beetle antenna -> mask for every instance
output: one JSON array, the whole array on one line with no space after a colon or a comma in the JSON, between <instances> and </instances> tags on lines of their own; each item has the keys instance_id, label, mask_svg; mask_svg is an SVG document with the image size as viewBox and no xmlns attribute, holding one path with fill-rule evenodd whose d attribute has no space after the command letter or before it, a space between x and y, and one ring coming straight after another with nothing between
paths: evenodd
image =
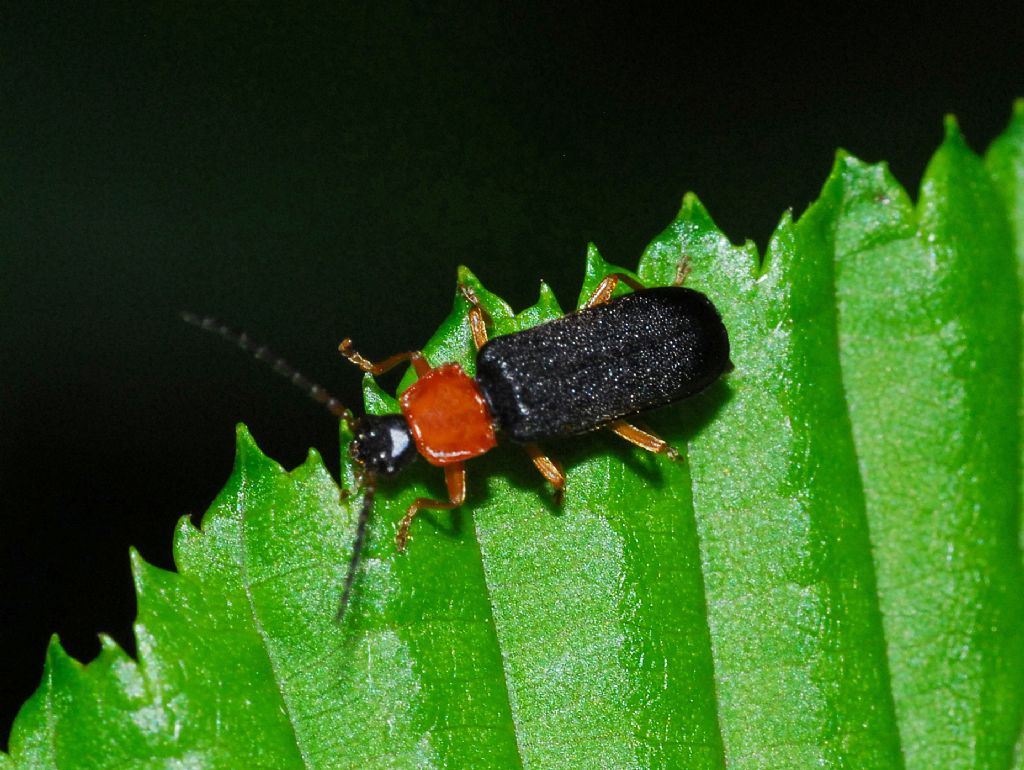
<instances>
[{"instance_id":1,"label":"beetle antenna","mask_svg":"<svg viewBox=\"0 0 1024 770\"><path fill-rule=\"evenodd\" d=\"M366 538L367 527L372 509L375 487L372 480L366 480L364 488L364 495L358 519L356 532L342 594L335 620L340 623L343 619L350 601L352 591L359 565L361 561L362 553Z\"/></svg>"},{"instance_id":2,"label":"beetle antenna","mask_svg":"<svg viewBox=\"0 0 1024 770\"><path fill-rule=\"evenodd\" d=\"M352 412L320 385L310 380L291 366L285 359L278 356L267 347L256 342L245 332L236 330L213 317L205 317L183 310L180 315L184 321L199 328L216 334L252 355L256 359L269 365L274 371L287 379L294 385L306 393L310 398L324 406L331 414L345 422L349 429L354 431L355 419Z\"/></svg>"}]
</instances>

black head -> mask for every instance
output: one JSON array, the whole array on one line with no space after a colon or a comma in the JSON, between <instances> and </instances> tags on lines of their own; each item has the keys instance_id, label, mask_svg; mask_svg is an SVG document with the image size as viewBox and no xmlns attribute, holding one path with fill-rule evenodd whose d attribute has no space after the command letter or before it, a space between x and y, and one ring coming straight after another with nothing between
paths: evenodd
<instances>
[{"instance_id":1,"label":"black head","mask_svg":"<svg viewBox=\"0 0 1024 770\"><path fill-rule=\"evenodd\" d=\"M379 416L365 415L357 421L355 427L355 437L350 448L351 456L364 467L371 476L391 476L397 473L412 461L417 455L416 447L408 424L403 416L396 414Z\"/></svg>"}]
</instances>

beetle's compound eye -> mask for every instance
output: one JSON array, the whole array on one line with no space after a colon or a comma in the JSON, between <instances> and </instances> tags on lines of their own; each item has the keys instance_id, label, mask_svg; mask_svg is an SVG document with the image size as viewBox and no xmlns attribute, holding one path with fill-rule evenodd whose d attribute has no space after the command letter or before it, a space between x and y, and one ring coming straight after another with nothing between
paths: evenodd
<instances>
[{"instance_id":1,"label":"beetle's compound eye","mask_svg":"<svg viewBox=\"0 0 1024 770\"><path fill-rule=\"evenodd\" d=\"M415 459L417 452L410 429L404 417L400 415L371 416L367 415L359 420L356 427L356 434L351 450L353 458L365 467L371 475L390 476L395 474Z\"/></svg>"}]
</instances>

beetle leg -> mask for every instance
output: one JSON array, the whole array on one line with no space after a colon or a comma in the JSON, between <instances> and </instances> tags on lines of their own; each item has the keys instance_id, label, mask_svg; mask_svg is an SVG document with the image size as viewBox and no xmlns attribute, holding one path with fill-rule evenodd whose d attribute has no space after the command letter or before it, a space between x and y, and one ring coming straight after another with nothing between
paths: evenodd
<instances>
[{"instance_id":1,"label":"beetle leg","mask_svg":"<svg viewBox=\"0 0 1024 770\"><path fill-rule=\"evenodd\" d=\"M555 498L556 504L561 504L566 482L566 478L560 463L544 454L536 444L524 444L525 450L538 470L555 489Z\"/></svg>"},{"instance_id":2,"label":"beetle leg","mask_svg":"<svg viewBox=\"0 0 1024 770\"><path fill-rule=\"evenodd\" d=\"M418 512L423 509L448 510L458 507L464 503L466 490L466 475L464 463L454 463L444 467L447 486L450 500L445 501L428 498L417 498L409 507L400 522L396 536L396 544L399 552L405 551L409 537L409 529Z\"/></svg>"},{"instance_id":3,"label":"beetle leg","mask_svg":"<svg viewBox=\"0 0 1024 770\"><path fill-rule=\"evenodd\" d=\"M670 460L680 460L682 456L678 450L663 439L652 433L623 420L617 420L608 425L609 429L623 439L641 448L654 453L665 454Z\"/></svg>"},{"instance_id":4,"label":"beetle leg","mask_svg":"<svg viewBox=\"0 0 1024 770\"><path fill-rule=\"evenodd\" d=\"M646 288L643 284L627 275L622 273L611 273L604 278L592 294L583 307L587 308L606 303L610 299L619 282L625 283L635 291ZM689 255L684 254L678 263L672 286L682 286L691 271Z\"/></svg>"},{"instance_id":5,"label":"beetle leg","mask_svg":"<svg viewBox=\"0 0 1024 770\"><path fill-rule=\"evenodd\" d=\"M469 318L471 332L475 347L478 351L488 341L487 322L487 315L474 291L469 287L463 284L459 284L459 290L470 305Z\"/></svg>"},{"instance_id":6,"label":"beetle leg","mask_svg":"<svg viewBox=\"0 0 1024 770\"><path fill-rule=\"evenodd\" d=\"M613 273L608 275L603 279L587 301L582 307L587 308L606 303L611 297L613 292L620 282L627 284L629 287L636 291L646 288L643 284L627 275L620 273Z\"/></svg>"},{"instance_id":7,"label":"beetle leg","mask_svg":"<svg viewBox=\"0 0 1024 770\"><path fill-rule=\"evenodd\" d=\"M363 371L376 376L384 373L406 361L410 361L419 378L430 371L432 367L420 351L408 351L396 354L377 363L373 363L354 350L350 338L345 338L339 346L339 350L343 356Z\"/></svg>"},{"instance_id":8,"label":"beetle leg","mask_svg":"<svg viewBox=\"0 0 1024 770\"><path fill-rule=\"evenodd\" d=\"M675 287L678 287L683 285L691 270L690 259L689 254L684 254L681 258L676 267L676 271L674 279L671 285Z\"/></svg>"}]
</instances>

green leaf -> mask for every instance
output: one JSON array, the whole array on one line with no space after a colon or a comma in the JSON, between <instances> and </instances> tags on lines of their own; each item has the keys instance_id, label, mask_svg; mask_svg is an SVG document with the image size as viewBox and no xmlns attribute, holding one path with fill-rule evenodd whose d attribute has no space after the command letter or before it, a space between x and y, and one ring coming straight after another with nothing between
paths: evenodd
<instances>
[{"instance_id":1,"label":"green leaf","mask_svg":"<svg viewBox=\"0 0 1024 770\"><path fill-rule=\"evenodd\" d=\"M993 693L1012 692L1024 682L1020 554L1013 528L1019 509L1018 434L1020 316L1010 238L1000 201L979 159L968 150L954 123L948 121L946 140L927 169L916 209L886 170L843 157L840 195L845 211L837 232L837 284L843 369L868 506L896 702L906 759L910 767L1006 767L1020 717L1020 699L994 698ZM950 708L971 716L969 721L949 720Z\"/></svg>"},{"instance_id":2,"label":"green leaf","mask_svg":"<svg viewBox=\"0 0 1024 770\"><path fill-rule=\"evenodd\" d=\"M752 246L734 247L723 238L695 197L689 196L677 221L652 244L641 263L640 275L652 282L667 282L681 254L690 254L696 267L693 284L715 298L731 335L736 370L728 379L728 397L698 403L690 452L695 507L702 551L722 735L730 767L901 767L899 744L893 713L862 496L842 392L833 301L831 232L838 210L828 185L822 198L795 224L785 215L774 236L761 269Z\"/></svg>"},{"instance_id":3,"label":"green leaf","mask_svg":"<svg viewBox=\"0 0 1024 770\"><path fill-rule=\"evenodd\" d=\"M83 667L52 642L41 686L19 715L0 768L616 768L1010 768L1024 703L1024 637L1020 545L1021 308L1018 279L1024 279L1024 106L983 163L968 150L953 123L926 173L917 206L885 170L840 154L819 199L796 221L784 215L762 261L753 245L730 244L695 197L687 196L678 217L647 249L635 274L648 284L668 284L684 256L693 266L688 282L714 299L730 332L735 371L702 395L649 417L653 428L687 451L687 463L672 463L603 434L546 446L569 472L565 503L560 509L524 454L507 445L471 464L466 506L417 518L407 554L395 553L393 529L413 497L444 495L442 474L423 463L380 489L360 577L344 624L334 622L359 502L349 461L340 469L345 499L315 455L291 473L265 458L241 428L234 473L198 528L183 520L175 536L176 574L156 569L132 555L139 603L137 664L107 638L98 659ZM463 267L459 279L479 295L497 335L513 332L562 314L543 283L537 304L517 315ZM457 293L453 312L423 349L432 362L474 363L465 299ZM589 247L581 302L608 272L622 272ZM363 387L369 413L394 412L395 400L368 378Z\"/></svg>"},{"instance_id":4,"label":"green leaf","mask_svg":"<svg viewBox=\"0 0 1024 770\"><path fill-rule=\"evenodd\" d=\"M986 156L986 166L996 184L996 188L1002 197L1005 208L1016 255L1017 286L1020 298L1020 306L1024 311L1024 98L1015 103L1013 117L1006 131L994 142ZM1024 352L1020 358L1022 369L1021 381L1024 381ZM1024 470L1024 442L1021 446L1021 466ZM1024 420L1024 405L1020 411ZM1024 315L1020 327L1024 329ZM1024 423L1022 423L1022 435L1024 435Z\"/></svg>"},{"instance_id":5,"label":"green leaf","mask_svg":"<svg viewBox=\"0 0 1024 770\"><path fill-rule=\"evenodd\" d=\"M991 146L986 156L986 166L996 184L996 188L1003 200L1016 255L1017 288L1020 300L1019 305L1024 313L1024 98L1015 101L1013 117L1007 129ZM1014 770L1024 770L1024 733L1018 740L1013 765ZM1020 461L1019 478L1024 479L1024 440L1018 446ZM1024 437L1024 388L1022 388L1020 412L1021 418L1020 436ZM1022 352L1019 358L1021 368L1020 380L1024 384L1024 332L1021 336ZM1021 531L1021 542L1024 542L1024 527ZM1024 315L1022 315L1021 329L1024 329ZM1024 483L1020 491L1024 494Z\"/></svg>"}]
</instances>

